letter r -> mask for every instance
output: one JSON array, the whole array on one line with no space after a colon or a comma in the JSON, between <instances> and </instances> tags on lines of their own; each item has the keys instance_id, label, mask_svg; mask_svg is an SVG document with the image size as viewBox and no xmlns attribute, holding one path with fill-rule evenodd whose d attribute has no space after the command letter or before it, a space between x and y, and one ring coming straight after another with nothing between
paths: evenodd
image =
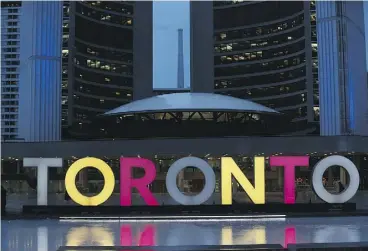
<instances>
[{"instance_id":1,"label":"letter r","mask_svg":"<svg viewBox=\"0 0 368 251\"><path fill-rule=\"evenodd\" d=\"M145 201L147 205L159 205L156 199L147 186L154 181L156 174L156 170L155 166L153 162L147 159L141 158L125 158L121 157L120 160L120 204L123 206L130 206L132 203L131 191L134 186ZM145 175L142 177L137 179L133 179L132 174L132 169L135 167L142 167L145 171Z\"/></svg>"}]
</instances>

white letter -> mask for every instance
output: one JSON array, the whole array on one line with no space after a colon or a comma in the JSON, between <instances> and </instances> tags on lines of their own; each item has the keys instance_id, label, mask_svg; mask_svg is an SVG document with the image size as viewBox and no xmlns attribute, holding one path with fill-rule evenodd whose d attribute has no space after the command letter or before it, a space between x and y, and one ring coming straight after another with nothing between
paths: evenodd
<instances>
[{"instance_id":1,"label":"white letter","mask_svg":"<svg viewBox=\"0 0 368 251\"><path fill-rule=\"evenodd\" d=\"M23 166L26 167L37 167L37 205L47 205L48 185L48 167L62 167L62 158L24 158L23 161Z\"/></svg>"},{"instance_id":2,"label":"white letter","mask_svg":"<svg viewBox=\"0 0 368 251\"><path fill-rule=\"evenodd\" d=\"M358 170L354 163L345 157L341 156L333 155L335 156L330 156L319 161L314 168L312 178L312 182L314 190L318 197L324 201L330 203L344 203L351 199L356 193L359 187L360 179ZM348 186L342 193L338 194L332 194L327 191L323 185L322 180L323 175L326 170L332 166L340 166L344 168L348 172L350 179Z\"/></svg>"}]
</instances>

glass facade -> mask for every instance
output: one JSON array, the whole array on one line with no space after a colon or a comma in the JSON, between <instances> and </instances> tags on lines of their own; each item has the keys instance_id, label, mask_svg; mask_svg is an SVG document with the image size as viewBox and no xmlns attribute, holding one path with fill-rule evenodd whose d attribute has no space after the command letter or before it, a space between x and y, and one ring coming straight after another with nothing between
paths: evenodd
<instances>
[{"instance_id":1,"label":"glass facade","mask_svg":"<svg viewBox=\"0 0 368 251\"><path fill-rule=\"evenodd\" d=\"M68 126L68 73L69 51L69 33L70 15L69 17L70 11L70 2L68 1L64 1L63 4L63 24L62 47L62 95L61 99L62 105L61 103L62 111L61 119L62 127L64 128Z\"/></svg>"},{"instance_id":2,"label":"glass facade","mask_svg":"<svg viewBox=\"0 0 368 251\"><path fill-rule=\"evenodd\" d=\"M316 1L310 1L310 15L311 31L312 63L313 87L313 109L314 115L313 117L316 122L319 122L320 118L319 91L318 68L318 54L317 33L317 27L316 22L317 24L316 18L317 20L316 11Z\"/></svg>"},{"instance_id":3,"label":"glass facade","mask_svg":"<svg viewBox=\"0 0 368 251\"><path fill-rule=\"evenodd\" d=\"M20 62L19 58L20 54L20 25L21 5L21 1L2 1L1 4L1 140L16 140L19 134L18 130L19 88L19 80Z\"/></svg>"},{"instance_id":4,"label":"glass facade","mask_svg":"<svg viewBox=\"0 0 368 251\"><path fill-rule=\"evenodd\" d=\"M312 84L308 78L310 66L307 60L310 47L314 48L313 53L313 72L317 72L316 47L316 43L309 44L309 35L305 31L312 25L312 36L316 35L315 22L315 9L312 1L310 13L311 19L315 24L309 24L305 17L308 9L303 1L292 2L276 1L224 1L222 2L214 2L214 29L215 53L214 57L215 71L215 92L240 98L248 99L277 110L290 116L295 126L296 131L308 129L311 121L309 114L313 110L310 105L313 99L314 111L318 110L318 77L315 73ZM314 83L315 88L312 94L308 87Z\"/></svg>"},{"instance_id":5,"label":"glass facade","mask_svg":"<svg viewBox=\"0 0 368 251\"><path fill-rule=\"evenodd\" d=\"M134 4L129 2L110 2L96 1L94 2L85 1L81 2L73 2L73 8L71 8L73 16L73 31L70 32L73 39L70 58L72 63L69 64L69 76L68 113L68 124L71 125L76 123L80 125L91 122L94 117L100 114L129 102L132 100L133 85L133 24Z\"/></svg>"}]
</instances>

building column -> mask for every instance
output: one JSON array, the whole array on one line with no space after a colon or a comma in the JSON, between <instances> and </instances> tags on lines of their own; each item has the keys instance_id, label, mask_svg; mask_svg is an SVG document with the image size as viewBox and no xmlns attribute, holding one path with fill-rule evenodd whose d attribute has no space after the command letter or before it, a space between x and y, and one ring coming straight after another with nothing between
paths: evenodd
<instances>
[{"instance_id":1,"label":"building column","mask_svg":"<svg viewBox=\"0 0 368 251\"><path fill-rule=\"evenodd\" d=\"M328 186L332 186L333 184L333 172L332 168L328 168L328 181L327 182Z\"/></svg>"},{"instance_id":2,"label":"building column","mask_svg":"<svg viewBox=\"0 0 368 251\"><path fill-rule=\"evenodd\" d=\"M83 188L88 188L88 169L84 169L79 172L78 182L81 186Z\"/></svg>"},{"instance_id":3,"label":"building column","mask_svg":"<svg viewBox=\"0 0 368 251\"><path fill-rule=\"evenodd\" d=\"M213 16L213 1L190 1L190 29L191 61L190 71L191 79L191 91L193 92L212 93L214 89L214 59Z\"/></svg>"},{"instance_id":4,"label":"building column","mask_svg":"<svg viewBox=\"0 0 368 251\"><path fill-rule=\"evenodd\" d=\"M133 65L134 71L133 76L134 80L133 93L133 99L138 100L150 97L153 95L153 1L136 1L134 4L134 12L133 35L134 46L133 51Z\"/></svg>"},{"instance_id":5,"label":"building column","mask_svg":"<svg viewBox=\"0 0 368 251\"><path fill-rule=\"evenodd\" d=\"M283 168L277 168L277 178L278 184L277 182L279 189L281 186L282 188L284 183L283 176Z\"/></svg>"},{"instance_id":6,"label":"building column","mask_svg":"<svg viewBox=\"0 0 368 251\"><path fill-rule=\"evenodd\" d=\"M184 178L185 180L184 173L184 169L180 171L178 175L178 182L177 182L179 190L182 191L184 191Z\"/></svg>"},{"instance_id":7,"label":"building column","mask_svg":"<svg viewBox=\"0 0 368 251\"><path fill-rule=\"evenodd\" d=\"M345 186L347 183L347 179L346 172L344 168L340 167L340 179L341 183Z\"/></svg>"}]
</instances>

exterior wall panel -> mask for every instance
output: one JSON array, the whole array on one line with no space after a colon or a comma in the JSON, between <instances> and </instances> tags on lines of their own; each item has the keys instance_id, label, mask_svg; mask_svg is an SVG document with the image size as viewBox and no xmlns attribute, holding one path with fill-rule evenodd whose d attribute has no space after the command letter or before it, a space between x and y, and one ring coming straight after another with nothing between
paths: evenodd
<instances>
[{"instance_id":1,"label":"exterior wall panel","mask_svg":"<svg viewBox=\"0 0 368 251\"><path fill-rule=\"evenodd\" d=\"M320 97L321 109L320 113L321 119L321 135L325 136L338 135L368 135L368 96L365 55L364 21L363 10L363 2L353 1L340 2L330 1L317 1L317 27L318 35L319 59Z\"/></svg>"},{"instance_id":2,"label":"exterior wall panel","mask_svg":"<svg viewBox=\"0 0 368 251\"><path fill-rule=\"evenodd\" d=\"M316 153L323 154L355 152L356 153L368 153L368 137L348 136L334 136L330 137L310 136L295 137L291 136L285 137L234 137L208 138L204 139L198 138L176 139L178 138L164 139L136 140L112 140L47 142L43 143L3 143L1 153L3 158L14 157L12 158L31 157L52 157L69 158L72 156L79 158L90 156L101 158L105 156L114 157L118 157L123 156L128 157L139 155L143 157L151 157L155 155L169 155L186 156L191 155L204 156L208 154L222 156L226 154L231 155L241 155L248 156L261 155L268 156L276 154L304 155Z\"/></svg>"},{"instance_id":3,"label":"exterior wall panel","mask_svg":"<svg viewBox=\"0 0 368 251\"><path fill-rule=\"evenodd\" d=\"M25 139L25 141L56 141L60 140L61 134L61 52L62 20L62 2L23 2L23 14L21 18L21 47L20 60L21 64L20 69L20 90L19 129L19 137Z\"/></svg>"}]
</instances>

